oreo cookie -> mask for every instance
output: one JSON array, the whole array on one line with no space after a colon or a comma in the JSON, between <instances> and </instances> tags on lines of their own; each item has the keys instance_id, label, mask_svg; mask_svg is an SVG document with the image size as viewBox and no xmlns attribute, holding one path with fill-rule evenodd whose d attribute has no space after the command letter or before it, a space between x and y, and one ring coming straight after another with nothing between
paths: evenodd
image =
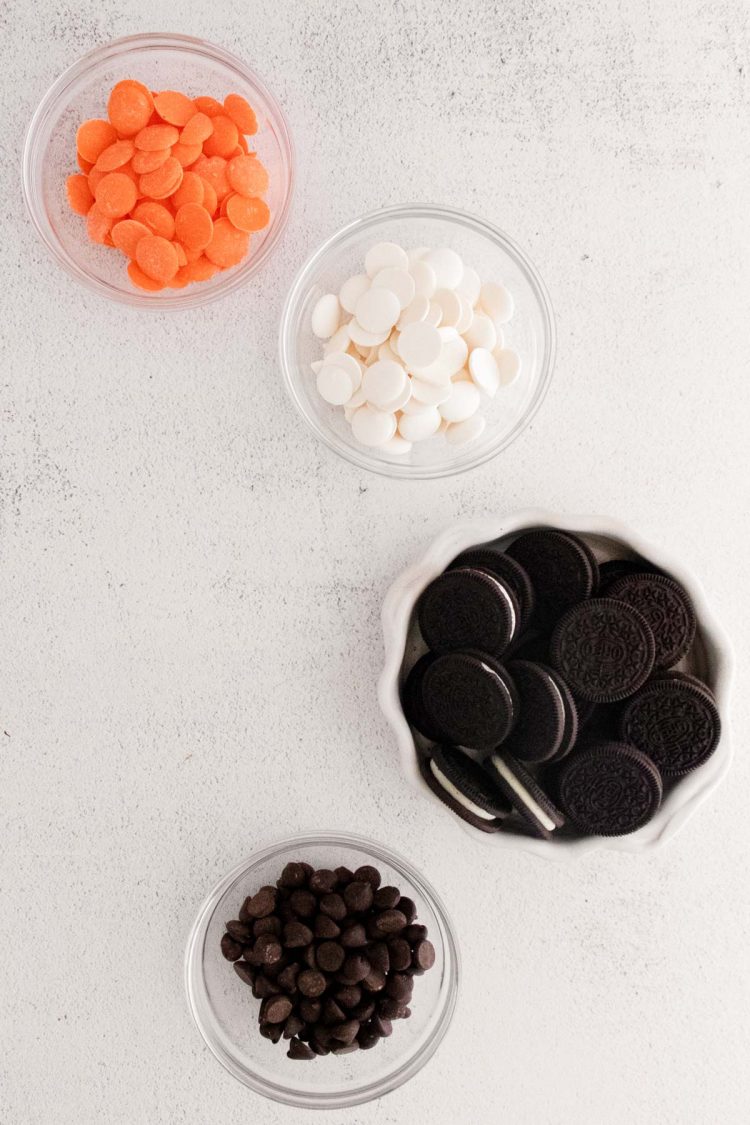
<instances>
[{"instance_id":1,"label":"oreo cookie","mask_svg":"<svg viewBox=\"0 0 750 1125\"><path fill-rule=\"evenodd\" d=\"M422 693L422 686L425 673L436 658L434 654L427 653L418 660L413 666L402 685L400 694L402 708L407 721L424 737L430 741L437 742L442 741L443 737L442 733L431 721L424 707Z\"/></svg>"},{"instance_id":2,"label":"oreo cookie","mask_svg":"<svg viewBox=\"0 0 750 1125\"><path fill-rule=\"evenodd\" d=\"M520 619L520 610L515 595L505 582L484 570L464 567L444 572L429 584L420 597L417 607L418 622L425 642L433 652L442 653L466 649L475 649L496 656L504 651L517 633Z\"/></svg>"},{"instance_id":3,"label":"oreo cookie","mask_svg":"<svg viewBox=\"0 0 750 1125\"><path fill-rule=\"evenodd\" d=\"M651 819L660 806L662 793L662 780L656 765L646 754L629 744L615 741L591 742L570 757L562 766L558 781L560 802L567 816L581 832L592 835L618 836L635 832Z\"/></svg>"},{"instance_id":4,"label":"oreo cookie","mask_svg":"<svg viewBox=\"0 0 750 1125\"><path fill-rule=\"evenodd\" d=\"M566 821L563 815L524 767L509 752L494 752L487 761L487 769L499 788L536 836L549 839L557 828L561 827Z\"/></svg>"},{"instance_id":5,"label":"oreo cookie","mask_svg":"<svg viewBox=\"0 0 750 1125\"><path fill-rule=\"evenodd\" d=\"M639 573L621 578L610 587L609 597L620 600L635 608L648 622L655 639L655 667L659 669L670 669L687 653L693 642L697 625L695 611L687 592L673 579L663 574Z\"/></svg>"},{"instance_id":6,"label":"oreo cookie","mask_svg":"<svg viewBox=\"0 0 750 1125\"><path fill-rule=\"evenodd\" d=\"M547 761L566 754L571 749L577 727L574 702L567 688L553 671L541 664L522 660L514 660L506 667L517 689L519 701L519 717L504 746L505 750L521 761L530 762Z\"/></svg>"},{"instance_id":7,"label":"oreo cookie","mask_svg":"<svg viewBox=\"0 0 750 1125\"><path fill-rule=\"evenodd\" d=\"M469 824L485 832L497 832L511 812L511 804L492 782L481 766L452 746L434 747L433 755L422 764L422 774L429 788L454 812Z\"/></svg>"},{"instance_id":8,"label":"oreo cookie","mask_svg":"<svg viewBox=\"0 0 750 1125\"><path fill-rule=\"evenodd\" d=\"M422 700L426 715L433 729L444 731L445 741L482 751L492 750L506 739L518 715L518 698L512 679L501 665L484 654L470 651L445 654L436 658L425 671L422 683Z\"/></svg>"},{"instance_id":9,"label":"oreo cookie","mask_svg":"<svg viewBox=\"0 0 750 1125\"><path fill-rule=\"evenodd\" d=\"M623 559L613 559L599 565L600 585L600 593L603 597L611 586L621 578L635 574L644 573L657 573L656 568L645 560Z\"/></svg>"},{"instance_id":10,"label":"oreo cookie","mask_svg":"<svg viewBox=\"0 0 750 1125\"><path fill-rule=\"evenodd\" d=\"M566 532L539 529L524 533L510 544L505 552L525 569L533 585L537 600L535 620L542 629L551 626L567 608L592 596L598 586L598 570L596 560L588 545L575 536Z\"/></svg>"},{"instance_id":11,"label":"oreo cookie","mask_svg":"<svg viewBox=\"0 0 750 1125\"><path fill-rule=\"evenodd\" d=\"M531 619L536 601L533 586L528 574L521 565L508 555L495 547L481 546L462 552L449 566L449 570L464 567L483 569L507 584L513 592L519 605L520 615L520 623L519 632L526 628Z\"/></svg>"},{"instance_id":12,"label":"oreo cookie","mask_svg":"<svg viewBox=\"0 0 750 1125\"><path fill-rule=\"evenodd\" d=\"M681 674L666 673L654 677L629 701L622 713L620 721L621 737L649 756L664 776L679 777L703 765L715 751L721 732L720 718L711 690L694 677Z\"/></svg>"},{"instance_id":13,"label":"oreo cookie","mask_svg":"<svg viewBox=\"0 0 750 1125\"><path fill-rule=\"evenodd\" d=\"M553 665L567 681L574 693L591 702L615 702L634 694L647 680L654 666L655 644L651 629L642 615L626 602L612 598L589 599L572 608L560 619L553 634L550 648Z\"/></svg>"}]
</instances>

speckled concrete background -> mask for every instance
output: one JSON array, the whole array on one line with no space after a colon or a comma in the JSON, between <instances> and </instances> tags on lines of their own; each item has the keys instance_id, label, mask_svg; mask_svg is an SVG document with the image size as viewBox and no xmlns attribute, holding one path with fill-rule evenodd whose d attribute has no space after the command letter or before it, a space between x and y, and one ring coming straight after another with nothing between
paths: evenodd
<instances>
[{"instance_id":1,"label":"speckled concrete background","mask_svg":"<svg viewBox=\"0 0 750 1125\"><path fill-rule=\"evenodd\" d=\"M750 153L749 7L738 0L458 3L132 0L131 4L6 1L2 11L0 375L2 379L0 620L1 974L0 1120L6 1125L260 1121L267 1125L327 1120L263 1102L234 1082L209 1055L189 1020L181 986L182 947L199 901L223 872L268 838L307 826L355 827L402 848L436 881L460 928L465 970L457 1018L436 1060L396 1096L326 1119L351 1124L501 1120L524 1123L738 1123L748 1120L749 979L747 610ZM392 741L373 693L381 656L379 609L386 585L438 531L457 517L529 505L607 512L630 521L694 565L736 641L741 675L733 717L737 762L726 785L658 859L602 855L565 868L474 847L450 819L401 784ZM275 332L284 291L307 252L344 221L376 206L412 199L452 203L491 218L526 247L550 286L561 338L555 379L542 413L513 449L466 478L411 486L360 474L310 440L285 399L275 359ZM129 32L165 29L205 36L246 57L283 101L297 142L299 188L290 226L273 263L239 295L195 313L150 318L106 303L74 286L44 254L21 209L18 159L32 108L61 69L96 45Z\"/></svg>"}]
</instances>

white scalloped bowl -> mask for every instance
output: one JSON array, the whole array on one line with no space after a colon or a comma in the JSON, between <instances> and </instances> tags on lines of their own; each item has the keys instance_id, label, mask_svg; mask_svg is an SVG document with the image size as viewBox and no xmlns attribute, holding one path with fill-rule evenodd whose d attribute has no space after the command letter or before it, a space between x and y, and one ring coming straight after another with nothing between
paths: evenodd
<instances>
[{"instance_id":1,"label":"white scalloped bowl","mask_svg":"<svg viewBox=\"0 0 750 1125\"><path fill-rule=\"evenodd\" d=\"M458 524L437 537L418 562L403 572L389 588L382 608L385 660L378 686L379 704L396 737L403 773L412 785L450 815L422 779L418 766L414 738L401 708L399 691L405 654L416 655L417 648L424 648L413 618L414 607L423 589L462 551L474 545L490 542L531 527L553 527L584 535L600 559L641 555L674 576L686 588L694 603L698 620L696 640L689 656L689 668L706 681L713 690L723 722L721 739L713 755L703 766L679 780L667 794L657 814L637 832L621 837L588 837L545 840L507 832L485 834L456 817L456 822L476 840L496 849L515 849L558 860L602 849L632 852L654 851L670 841L722 781L731 764L732 753L727 720L734 667L732 644L714 615L698 578L665 550L618 521L602 516L561 515L538 509L528 509L500 517Z\"/></svg>"}]
</instances>

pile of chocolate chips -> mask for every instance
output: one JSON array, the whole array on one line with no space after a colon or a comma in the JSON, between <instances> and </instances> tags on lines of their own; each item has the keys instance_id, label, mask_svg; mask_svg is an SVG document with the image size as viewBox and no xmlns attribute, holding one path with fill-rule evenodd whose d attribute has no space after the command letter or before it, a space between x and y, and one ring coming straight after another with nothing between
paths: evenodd
<instances>
[{"instance_id":1,"label":"pile of chocolate chips","mask_svg":"<svg viewBox=\"0 0 750 1125\"><path fill-rule=\"evenodd\" d=\"M435 953L424 926L416 922L417 909L413 901L393 886L381 886L381 874L370 864L353 871L343 867L316 870L305 862L290 862L284 868L275 886L266 885L242 904L238 919L227 922L220 950L261 1004L258 1016L261 1035L277 1044L282 1038L289 1041L288 1058L302 1060L369 1049L392 1033L393 1020L409 1018L414 976L422 974L434 965Z\"/></svg>"},{"instance_id":2,"label":"pile of chocolate chips","mask_svg":"<svg viewBox=\"0 0 750 1125\"><path fill-rule=\"evenodd\" d=\"M697 627L695 610L684 587L645 558L615 559L600 564L586 540L566 531L538 527L502 544L485 544L462 553L423 592L415 609L420 631L428 650L409 670L402 687L403 712L421 738L414 739L425 783L455 813L483 832L523 831L547 838L560 832L618 836L635 831L656 814L666 785L704 764L714 751L720 737L720 718L710 686L676 666L691 652Z\"/></svg>"}]
</instances>

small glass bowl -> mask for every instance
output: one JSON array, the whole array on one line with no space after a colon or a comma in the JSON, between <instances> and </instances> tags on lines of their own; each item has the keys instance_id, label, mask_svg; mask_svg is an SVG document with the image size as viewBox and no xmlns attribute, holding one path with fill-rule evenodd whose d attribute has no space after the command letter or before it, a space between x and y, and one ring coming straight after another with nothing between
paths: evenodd
<instances>
[{"instance_id":1,"label":"small glass bowl","mask_svg":"<svg viewBox=\"0 0 750 1125\"><path fill-rule=\"evenodd\" d=\"M185 967L186 992L193 1019L210 1049L231 1074L257 1092L276 1101L305 1108L335 1109L360 1104L392 1091L413 1077L433 1055L448 1029L455 1006L459 973L459 956L454 929L436 892L409 862L391 850L357 835L317 832L286 839L257 852L222 879L200 909L187 944ZM393 884L414 900L418 910L417 921L427 926L437 956L433 968L416 978L411 1018L395 1022L392 1036L379 1042L374 1049L340 1056L329 1055L307 1062L288 1059L283 1043L274 1044L260 1036L257 1021L259 1003L221 954L220 945L226 921L236 917L244 898L266 884L274 884L287 861L306 860L316 867L346 866L353 870L366 863L379 868L385 884Z\"/></svg>"},{"instance_id":2,"label":"small glass bowl","mask_svg":"<svg viewBox=\"0 0 750 1125\"><path fill-rule=\"evenodd\" d=\"M376 211L353 222L328 239L305 264L294 281L283 312L280 331L280 360L287 390L307 425L329 448L358 466L392 477L427 479L449 476L481 465L512 443L526 427L542 403L551 378L555 349L554 315L545 286L528 257L502 231L481 219L454 209L423 205L407 205ZM395 241L408 250L422 245L451 247L486 281L503 281L515 298L515 313L505 332L506 343L519 351L523 363L518 377L491 400L483 396L482 410L487 423L481 438L464 446L452 446L440 435L415 444L410 454L402 457L362 446L355 440L341 408L330 406L319 396L310 363L322 356L322 342L311 333L311 312L319 297L328 292L338 293L345 279L364 270L364 257L370 246L381 241Z\"/></svg>"},{"instance_id":3,"label":"small glass bowl","mask_svg":"<svg viewBox=\"0 0 750 1125\"><path fill-rule=\"evenodd\" d=\"M44 245L71 276L88 288L129 305L160 309L191 308L207 303L239 288L261 267L277 243L287 220L293 185L293 155L289 131L281 109L261 80L238 59L218 46L191 37L167 34L147 34L118 39L89 53L63 73L44 96L31 121L26 138L23 157L23 191L29 215ZM79 170L76 161L76 130L86 118L106 116L106 102L113 84L125 78L135 78L153 89L177 89L191 96L209 95L221 100L230 92L242 94L256 110L259 128L251 143L269 172L270 186L267 199L272 215L268 227L252 236L250 255L237 267L185 288L148 293L135 289L127 276L125 258L114 249L89 242L84 218L70 211L66 194L66 177Z\"/></svg>"}]
</instances>

